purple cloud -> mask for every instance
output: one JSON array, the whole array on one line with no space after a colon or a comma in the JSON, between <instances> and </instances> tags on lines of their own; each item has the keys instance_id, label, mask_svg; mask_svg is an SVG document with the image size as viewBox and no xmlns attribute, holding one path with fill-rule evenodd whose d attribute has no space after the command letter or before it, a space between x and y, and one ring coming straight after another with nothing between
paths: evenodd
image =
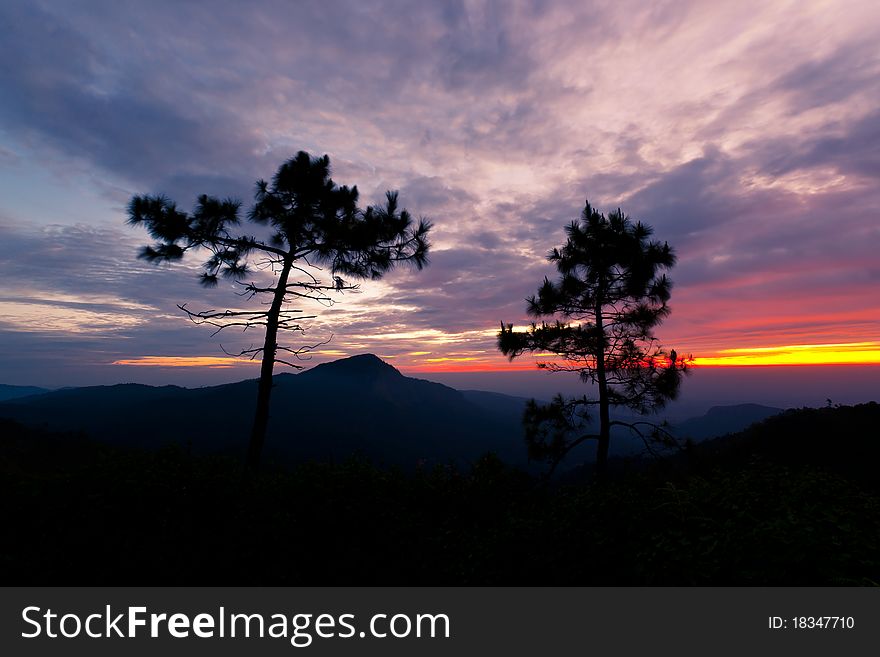
<instances>
[{"instance_id":1,"label":"purple cloud","mask_svg":"<svg viewBox=\"0 0 880 657\"><path fill-rule=\"evenodd\" d=\"M615 3L549 2L404 3L278 2L238 3L5 3L0 10L0 177L18 181L0 201L0 274L10 283L1 330L5 347L1 379L24 380L23 371L50 372L54 362L113 381L112 360L153 354L218 355L220 347L180 318L174 303L227 307L237 302L230 289L207 292L196 286L194 269L154 269L132 257L146 236L122 227L124 202L133 193L164 192L189 209L199 192L251 200L254 183L299 149L330 153L337 182L358 185L367 203L396 188L408 209L435 222L433 264L419 275L402 271L345 298L312 323L310 336L335 335L326 356L372 350L413 368L445 355L501 365L492 334L499 320L525 322L524 300L552 270L543 256L563 240L563 225L577 217L586 198L604 210L620 206L677 248L673 316L660 332L666 342L696 352L789 339L857 341L880 319L876 301L880 154L880 58L875 54L880 28L873 2L854 2L847 11L806 2L795 17L783 4L756 2L710 5L700 2ZM49 212L28 200L42 197L72 212ZM223 336L225 347L247 346L247 336ZM25 329L40 312L46 319L41 330ZM84 187L94 207L82 208Z\"/></svg>"}]
</instances>

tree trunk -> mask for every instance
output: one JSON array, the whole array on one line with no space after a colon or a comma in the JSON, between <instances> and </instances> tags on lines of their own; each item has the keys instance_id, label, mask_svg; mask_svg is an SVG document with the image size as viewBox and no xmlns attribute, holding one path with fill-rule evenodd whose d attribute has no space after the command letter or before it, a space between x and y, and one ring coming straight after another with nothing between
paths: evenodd
<instances>
[{"instance_id":1,"label":"tree trunk","mask_svg":"<svg viewBox=\"0 0 880 657\"><path fill-rule=\"evenodd\" d=\"M275 290L273 300L268 314L258 390L255 414L247 452L247 469L255 472L259 466L261 452L265 441L269 417L269 407L273 382L273 372L277 347L277 338L279 318L284 299L286 295L286 288L293 260L285 259Z\"/></svg>"},{"instance_id":2,"label":"tree trunk","mask_svg":"<svg viewBox=\"0 0 880 657\"><path fill-rule=\"evenodd\" d=\"M610 441L610 417L607 380L606 375L604 358L605 354L605 339L601 304L597 304L596 311L596 329L598 333L598 345L596 355L596 370L599 399L599 411L600 429L597 447L596 472L597 478L603 479L607 471L607 464Z\"/></svg>"},{"instance_id":3,"label":"tree trunk","mask_svg":"<svg viewBox=\"0 0 880 657\"><path fill-rule=\"evenodd\" d=\"M599 393L599 407L600 429L597 450L596 473L599 478L604 478L607 471L607 464L610 441L610 415L604 367L599 370L597 374Z\"/></svg>"}]
</instances>

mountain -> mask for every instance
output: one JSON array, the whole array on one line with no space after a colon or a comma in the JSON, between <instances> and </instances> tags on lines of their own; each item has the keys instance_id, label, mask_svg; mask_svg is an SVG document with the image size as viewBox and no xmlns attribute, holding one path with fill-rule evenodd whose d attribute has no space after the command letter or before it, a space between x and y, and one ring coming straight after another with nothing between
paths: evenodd
<instances>
[{"instance_id":1,"label":"mountain","mask_svg":"<svg viewBox=\"0 0 880 657\"><path fill-rule=\"evenodd\" d=\"M710 468L722 465L741 468L749 466L757 460L788 467L799 466L816 467L835 472L874 490L880 489L880 481L877 476L877 464L880 459L880 442L877 438L880 421L880 405L876 401L852 406L790 409L754 424L742 431L708 440L696 445L687 456L691 464L702 463Z\"/></svg>"},{"instance_id":2,"label":"mountain","mask_svg":"<svg viewBox=\"0 0 880 657\"><path fill-rule=\"evenodd\" d=\"M338 461L358 454L380 464L413 467L419 464L472 462L490 450L512 465L527 465L521 423L523 400L494 398L495 405L472 401L482 395L468 395L444 385L408 377L380 359L368 354L323 364L298 374L275 375L265 459L286 461L312 459ZM255 407L256 379L230 384L197 389L129 384L68 389L0 403L0 416L55 430L82 431L95 438L106 441L145 446L178 443L198 452L225 452L240 455L245 449Z\"/></svg>"},{"instance_id":3,"label":"mountain","mask_svg":"<svg viewBox=\"0 0 880 657\"><path fill-rule=\"evenodd\" d=\"M528 398L518 397L494 392L474 390L465 390L460 392L467 400L474 404L491 412L515 416L521 419L525 405L529 400Z\"/></svg>"},{"instance_id":4,"label":"mountain","mask_svg":"<svg viewBox=\"0 0 880 657\"><path fill-rule=\"evenodd\" d=\"M726 434L742 431L751 425L783 412L783 409L753 404L740 404L727 406L716 406L709 409L705 415L676 423L673 427L673 433L680 438L689 438L695 440L701 440Z\"/></svg>"},{"instance_id":5,"label":"mountain","mask_svg":"<svg viewBox=\"0 0 880 657\"><path fill-rule=\"evenodd\" d=\"M356 453L378 463L411 467L419 463L469 463L490 450L512 465L527 466L521 419L526 399L492 392L456 390L441 384L408 377L374 355L366 354L322 364L298 374L275 375L266 452L266 461L318 460L341 461ZM223 452L240 455L245 448L255 407L256 379L197 389L129 384L55 390L6 386L0 389L20 392L20 396L0 401L0 416L60 431L80 431L103 441L148 446L177 443L198 452ZM751 404L712 407L704 416L688 419L672 427L675 436L699 440L739 431L758 421L780 413L781 409ZM643 440L623 427L613 428L611 456L626 457L645 453ZM572 461L591 462L595 457L588 445L572 454ZM636 421L652 418L618 415L617 419Z\"/></svg>"},{"instance_id":6,"label":"mountain","mask_svg":"<svg viewBox=\"0 0 880 657\"><path fill-rule=\"evenodd\" d=\"M698 442L711 438L741 431L756 423L784 412L783 409L748 403L744 404L712 407L704 415L669 424L663 428L678 440L689 439ZM651 427L646 422L661 426L664 420L662 415L646 416L617 412L612 414L612 419L630 423L643 423L638 425L645 435L645 439L628 428L620 425L612 427L609 454L612 458L627 459L649 455L645 440L651 444L651 450L658 454L670 455L675 452L653 441L651 437ZM565 466L573 471L577 471L585 464L595 463L595 442L589 442L570 453ZM478 401L488 407L508 408L508 412L513 412L509 405L513 399L523 404L525 400L500 395L497 401L491 397L497 393L468 393L488 396ZM584 427L584 433L599 433L598 422L594 419Z\"/></svg>"},{"instance_id":7,"label":"mountain","mask_svg":"<svg viewBox=\"0 0 880 657\"><path fill-rule=\"evenodd\" d=\"M300 375L309 378L343 377L349 379L356 378L373 381L384 378L397 379L405 377L394 367L373 354L364 354L320 364L304 372Z\"/></svg>"},{"instance_id":8,"label":"mountain","mask_svg":"<svg viewBox=\"0 0 880 657\"><path fill-rule=\"evenodd\" d=\"M31 386L20 386L0 384L0 402L4 401L33 395L37 395L49 392L49 389Z\"/></svg>"}]
</instances>

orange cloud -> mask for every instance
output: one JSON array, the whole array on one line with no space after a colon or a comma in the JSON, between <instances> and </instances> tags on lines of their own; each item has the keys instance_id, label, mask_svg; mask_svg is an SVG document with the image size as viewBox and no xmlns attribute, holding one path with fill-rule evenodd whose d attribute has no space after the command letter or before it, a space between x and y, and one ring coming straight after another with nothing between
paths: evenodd
<instances>
[{"instance_id":1,"label":"orange cloud","mask_svg":"<svg viewBox=\"0 0 880 657\"><path fill-rule=\"evenodd\" d=\"M260 364L258 360L251 361L232 357L206 357L202 356L190 357L166 356L143 356L134 358L113 361L113 365L156 367L205 367L215 369L228 369L244 364Z\"/></svg>"},{"instance_id":2,"label":"orange cloud","mask_svg":"<svg viewBox=\"0 0 880 657\"><path fill-rule=\"evenodd\" d=\"M432 373L493 372L527 371L537 369L536 364L525 361L508 362L502 356L495 360L488 359L478 362L471 361L463 362L467 359L437 359L443 362L416 363L409 366L397 366L406 373Z\"/></svg>"}]
</instances>

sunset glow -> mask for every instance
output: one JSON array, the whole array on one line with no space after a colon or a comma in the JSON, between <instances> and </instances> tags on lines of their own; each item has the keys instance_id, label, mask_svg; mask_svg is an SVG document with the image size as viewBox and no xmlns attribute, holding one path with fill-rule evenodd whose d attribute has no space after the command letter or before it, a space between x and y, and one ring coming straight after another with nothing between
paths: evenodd
<instances>
[{"instance_id":1,"label":"sunset glow","mask_svg":"<svg viewBox=\"0 0 880 657\"><path fill-rule=\"evenodd\" d=\"M185 367L189 368L200 367L215 369L220 368L230 368L248 364L260 364L256 361L231 357L210 357L202 356L186 357L164 356L143 356L135 358L115 360L112 364L117 365L144 367L159 367L172 368Z\"/></svg>"},{"instance_id":2,"label":"sunset glow","mask_svg":"<svg viewBox=\"0 0 880 657\"><path fill-rule=\"evenodd\" d=\"M694 355L691 364L698 367L819 365L880 365L880 342L856 342L852 343L804 344L723 349L712 353ZM553 362L553 354L536 354L510 362L505 358L491 352L469 355L431 356L432 352L412 352L407 354L379 354L404 372L495 372L535 370L540 362ZM195 356L191 357L171 356L143 356L113 361L113 365L144 367L229 368L258 363L260 361L228 357ZM328 350L317 354L332 359L356 355L362 351Z\"/></svg>"},{"instance_id":3,"label":"sunset glow","mask_svg":"<svg viewBox=\"0 0 880 657\"><path fill-rule=\"evenodd\" d=\"M246 13L221 4L204 20L182 20L177 3L141 6L113 3L96 13L73 3L4 3L0 10L0 59L11 64L0 82L0 271L6 291L0 299L0 383L66 384L168 379L210 384L218 378L253 375L252 362L226 356L262 347L261 327L225 330L193 326L177 305L197 311L259 307L233 279L206 290L196 283L205 254L193 250L171 267L157 267L136 257L151 236L125 225L125 205L134 194L163 194L189 212L200 193L241 200L243 217L253 203L254 186L300 149L330 155L335 183L358 186L364 206L398 189L401 206L433 223L429 264L421 272L402 268L322 303L299 299L290 307L308 318L299 331L280 336L283 346L318 345L303 367L367 352L377 354L404 372L510 372L533 368L545 355L508 362L496 349L500 322L527 328L526 300L554 270L545 255L565 241L564 227L579 215L586 199L605 213L619 207L676 250L670 315L656 331L662 345L693 356L696 367L880 364L880 195L877 168L880 18L875 1L805 2L621 2L410 3L405 9L381 0L352 11L329 11L322 5L256 0ZM271 285L274 276L265 263L254 262L244 282ZM333 274L325 268L311 272L326 281Z\"/></svg>"},{"instance_id":4,"label":"sunset glow","mask_svg":"<svg viewBox=\"0 0 880 657\"><path fill-rule=\"evenodd\" d=\"M880 364L880 342L862 342L854 343L803 345L790 345L774 347L729 349L722 350L713 356L695 357L694 364L700 366L808 365L855 364Z\"/></svg>"},{"instance_id":5,"label":"sunset glow","mask_svg":"<svg viewBox=\"0 0 880 657\"><path fill-rule=\"evenodd\" d=\"M152 636L268 639L252 645L344 651L340 637L413 638L406 646L480 652L460 636L485 625L490 639L530 652L571 625L572 651L627 648L632 634L659 646L657 603L669 596L636 591L650 623L607 603L607 642L593 631L603 619L553 592L565 586L807 587L801 607L765 604L743 610L743 621L704 604L699 615L667 602L671 641L692 637L702 654L814 625L851 655L870 613L845 606L805 605L815 588L880 583L880 0L0 0L0 478L6 512L1 568L14 580L26 639L99 637L88 628L95 615L109 638L128 604L144 604L137 585L91 616L89 596L30 594L27 586L169 584L169 614L152 614ZM512 612L470 618L400 584L527 590ZM173 592L215 578L238 586L278 584L289 606L316 613L261 614L273 596L207 592L201 607ZM146 607L127 607L129 634L146 639ZM343 615L340 585L367 585ZM369 590L386 582L400 603L382 606Z\"/></svg>"}]
</instances>

